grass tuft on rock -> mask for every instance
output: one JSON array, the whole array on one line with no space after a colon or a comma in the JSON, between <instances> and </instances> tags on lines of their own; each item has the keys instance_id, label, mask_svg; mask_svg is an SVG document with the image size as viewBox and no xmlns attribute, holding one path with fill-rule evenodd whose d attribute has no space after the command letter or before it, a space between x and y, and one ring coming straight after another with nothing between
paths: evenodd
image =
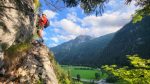
<instances>
[{"instance_id":1,"label":"grass tuft on rock","mask_svg":"<svg viewBox=\"0 0 150 84\"><path fill-rule=\"evenodd\" d=\"M27 51L31 49L32 45L29 43L19 43L21 44L13 45L6 50L4 52L5 57L4 55L4 57L5 67L8 71L13 69L13 68L17 66L24 57Z\"/></svg>"},{"instance_id":2,"label":"grass tuft on rock","mask_svg":"<svg viewBox=\"0 0 150 84\"><path fill-rule=\"evenodd\" d=\"M13 45L6 50L5 53L8 54L6 55L11 57L15 55L16 56L20 53L21 53L25 52L31 48L31 44L27 43L19 43L21 44Z\"/></svg>"}]
</instances>

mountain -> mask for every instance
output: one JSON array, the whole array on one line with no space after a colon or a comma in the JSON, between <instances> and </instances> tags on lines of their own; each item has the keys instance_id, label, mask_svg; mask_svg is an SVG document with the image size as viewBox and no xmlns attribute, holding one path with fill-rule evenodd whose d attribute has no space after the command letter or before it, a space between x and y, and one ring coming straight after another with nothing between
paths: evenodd
<instances>
[{"instance_id":1,"label":"mountain","mask_svg":"<svg viewBox=\"0 0 150 84\"><path fill-rule=\"evenodd\" d=\"M94 59L98 57L97 53L100 53L106 46L113 37L114 35L114 33L106 35L96 38L93 38L89 36L84 36L84 35L76 37L75 39L67 42L55 47L54 47L50 49L54 52L56 60L61 64L65 64L78 65L92 65Z\"/></svg>"},{"instance_id":2,"label":"mountain","mask_svg":"<svg viewBox=\"0 0 150 84\"><path fill-rule=\"evenodd\" d=\"M76 44L79 44L93 39L93 37L86 35L81 35L77 37L74 39L74 42L76 42Z\"/></svg>"},{"instance_id":3,"label":"mountain","mask_svg":"<svg viewBox=\"0 0 150 84\"><path fill-rule=\"evenodd\" d=\"M73 40L71 40L60 45L50 49L54 50L53 49L57 51L61 51L59 50L63 51L67 50L66 51L71 49L69 48L75 47L82 43L92 39L94 39L90 36L85 35L81 35L77 37Z\"/></svg>"},{"instance_id":4,"label":"mountain","mask_svg":"<svg viewBox=\"0 0 150 84\"><path fill-rule=\"evenodd\" d=\"M141 56L143 58L150 58L150 18L149 16L145 16L145 17L141 22L133 23L132 22L132 21L125 25L125 26L115 33L106 35L100 37L85 41L82 42L82 38L80 38L81 42L78 41L80 40L77 40L78 37L75 39L65 43L56 47L52 48L53 53L54 52L56 60L61 64L81 65L94 66L99 66L108 64L116 64L121 66L125 65L129 65L126 55L130 55L137 54Z\"/></svg>"},{"instance_id":5,"label":"mountain","mask_svg":"<svg viewBox=\"0 0 150 84\"><path fill-rule=\"evenodd\" d=\"M112 40L104 50L101 54L100 53L96 61L95 60L95 64L101 64L99 65L107 64L111 64L124 65L128 65L128 61L126 57L126 55L130 55L137 54L141 56L143 58L150 58L150 17L146 16L141 22L136 22L138 23L134 24L131 22L126 25L116 33L116 34Z\"/></svg>"}]
</instances>

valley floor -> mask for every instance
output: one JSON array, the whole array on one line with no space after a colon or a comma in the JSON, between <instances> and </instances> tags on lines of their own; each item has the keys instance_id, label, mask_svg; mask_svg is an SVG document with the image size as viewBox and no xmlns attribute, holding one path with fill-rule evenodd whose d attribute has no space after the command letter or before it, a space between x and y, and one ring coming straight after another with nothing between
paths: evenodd
<instances>
[{"instance_id":1,"label":"valley floor","mask_svg":"<svg viewBox=\"0 0 150 84\"><path fill-rule=\"evenodd\" d=\"M77 80L78 77L76 76L79 75L80 77L80 81L85 82L87 83L85 84L90 83L101 84L105 84L105 80L103 79L107 78L108 75L105 73L100 70L102 69L96 68L98 69L89 67L81 66L74 66L62 65L62 67L65 71L71 75L72 79Z\"/></svg>"}]
</instances>

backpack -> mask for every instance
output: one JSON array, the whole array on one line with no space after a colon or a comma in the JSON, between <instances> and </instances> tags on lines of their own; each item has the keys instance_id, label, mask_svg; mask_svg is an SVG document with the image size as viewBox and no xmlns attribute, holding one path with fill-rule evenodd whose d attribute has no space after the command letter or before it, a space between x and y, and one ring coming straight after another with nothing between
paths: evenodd
<instances>
[{"instance_id":1,"label":"backpack","mask_svg":"<svg viewBox=\"0 0 150 84\"><path fill-rule=\"evenodd\" d=\"M50 24L49 20L47 18L47 21L45 25L44 24L44 28L47 28Z\"/></svg>"}]
</instances>

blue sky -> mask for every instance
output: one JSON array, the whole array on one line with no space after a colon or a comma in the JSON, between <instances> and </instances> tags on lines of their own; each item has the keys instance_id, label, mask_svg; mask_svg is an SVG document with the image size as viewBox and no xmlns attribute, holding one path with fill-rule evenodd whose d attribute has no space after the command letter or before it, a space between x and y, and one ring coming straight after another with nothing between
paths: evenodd
<instances>
[{"instance_id":1,"label":"blue sky","mask_svg":"<svg viewBox=\"0 0 150 84\"><path fill-rule=\"evenodd\" d=\"M97 16L97 18L94 14L90 15L85 15L83 11L80 7L80 6L73 8L66 8L61 11L53 11L43 5L42 8L42 12L45 13L50 21L50 27L46 28L44 31L44 36L45 44L50 47L56 46L64 42L71 40L80 35L89 35L95 37L97 37L114 32L120 29L121 28L130 21L131 21L132 16L131 15L135 13L136 8L133 3L129 5L124 5L125 1L124 3L125 0L110 0L110 1L106 6L105 10L102 16Z\"/></svg>"}]
</instances>

